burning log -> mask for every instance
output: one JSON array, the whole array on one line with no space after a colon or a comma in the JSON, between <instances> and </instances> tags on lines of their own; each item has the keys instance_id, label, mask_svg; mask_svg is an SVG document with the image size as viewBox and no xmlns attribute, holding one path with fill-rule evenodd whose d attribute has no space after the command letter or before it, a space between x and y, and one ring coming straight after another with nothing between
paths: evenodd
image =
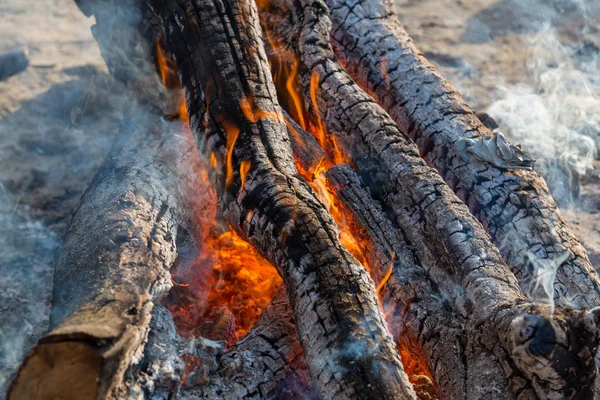
<instances>
[{"instance_id":1,"label":"burning log","mask_svg":"<svg viewBox=\"0 0 600 400\"><path fill-rule=\"evenodd\" d=\"M302 355L302 349L298 340L292 312L284 290L280 289L263 312L259 321L248 334L232 347L220 360L218 368L211 374L207 374L202 378L208 383L187 389L181 399L249 398L264 399L284 398L289 399L307 399L315 396L311 388L310 379Z\"/></svg>"},{"instance_id":2,"label":"burning log","mask_svg":"<svg viewBox=\"0 0 600 400\"><path fill-rule=\"evenodd\" d=\"M139 398L149 394L154 398L204 399L227 398L272 399L276 398L307 399L314 397L296 333L293 317L284 290L279 290L263 312L259 321L243 339L226 351L220 339L213 341L203 338L185 339L176 334L173 320L168 311L160 305L154 307L149 339L144 350L144 359L128 372L128 378L118 394L118 398Z\"/></svg>"},{"instance_id":3,"label":"burning log","mask_svg":"<svg viewBox=\"0 0 600 400\"><path fill-rule=\"evenodd\" d=\"M212 161L211 178L217 190L226 221L271 261L283 278L293 311L306 363L320 395L329 398L356 397L387 398L414 398L414 392L407 379L378 303L374 285L366 271L341 245L331 217L296 170L283 117L279 108L265 53L260 38L260 28L255 5L248 1L185 2L157 1L151 5L163 21L169 50L175 57L186 97L191 126L202 149Z\"/></svg>"},{"instance_id":4,"label":"burning log","mask_svg":"<svg viewBox=\"0 0 600 400\"><path fill-rule=\"evenodd\" d=\"M443 398L450 399L464 397L466 389L464 357L466 351L462 337L466 310L445 299L456 297L458 286L450 276L436 282L427 269L422 265L400 230L395 228L381 208L373 199L351 167L342 164L331 168L325 172L328 184L332 189L339 207L347 210L360 235L360 243L368 257L372 275L379 288L381 300L385 308L389 308L388 324L396 341L408 351L402 353L404 366L409 364L408 356L417 362L419 370L408 369L409 378L414 386L416 377L432 375L438 387L428 389ZM417 394L422 397L417 389Z\"/></svg>"},{"instance_id":5,"label":"burning log","mask_svg":"<svg viewBox=\"0 0 600 400\"><path fill-rule=\"evenodd\" d=\"M178 228L183 225L200 236L202 218L209 218L211 198L210 188L197 179L190 179L189 168L200 168L198 154L188 151L195 146L191 135L179 135L176 127L151 113L144 113L131 119L118 136L109 155L80 201L66 236L64 247L56 266L50 329L28 356L11 387L10 397L14 399L31 398L103 398L110 395L121 383L125 370L136 360L145 340L153 304L171 285L169 271L176 257L176 238ZM193 188L193 198L202 200L195 209L184 203L185 190Z\"/></svg>"},{"instance_id":6,"label":"burning log","mask_svg":"<svg viewBox=\"0 0 600 400\"><path fill-rule=\"evenodd\" d=\"M449 291L447 301L464 315L461 335L465 344L464 368L467 372L463 383L447 382L446 387L467 388L461 396L472 398L510 398L509 389L517 396L536 394L543 398L558 396L591 396L596 370L593 357L598 347L598 328L588 322L595 321L600 309L585 312L559 308L528 302L521 292L518 283L484 230L436 172L426 166L413 144L374 100L357 86L336 59L329 41L330 24L327 7L321 0L309 0L293 2L273 0L264 9L264 20L269 37L287 45L300 58L300 74L306 104L312 104L313 112L328 109L327 118L319 117L326 129L346 151L347 156L396 225L403 233L434 282L443 282L450 277L460 285L460 290ZM499 395L498 388L508 389ZM574 351L574 346L583 346Z\"/></svg>"},{"instance_id":7,"label":"burning log","mask_svg":"<svg viewBox=\"0 0 600 400\"><path fill-rule=\"evenodd\" d=\"M331 36L336 53L355 80L377 100L404 132L414 140L427 163L438 170L444 179L481 222L518 279L522 289L534 298L552 302L553 298L560 305L590 308L600 305L600 279L590 262L585 250L563 219L542 178L531 170L531 162L514 147L480 146L494 134L483 125L457 92L423 56L401 25L391 3L383 1L328 0L333 27Z\"/></svg>"}]
</instances>

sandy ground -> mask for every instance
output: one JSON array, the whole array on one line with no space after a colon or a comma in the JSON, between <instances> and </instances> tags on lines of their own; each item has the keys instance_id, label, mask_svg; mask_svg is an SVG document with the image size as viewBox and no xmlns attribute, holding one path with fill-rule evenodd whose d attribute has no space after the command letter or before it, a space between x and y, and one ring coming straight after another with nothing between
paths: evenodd
<instances>
[{"instance_id":1,"label":"sandy ground","mask_svg":"<svg viewBox=\"0 0 600 400\"><path fill-rule=\"evenodd\" d=\"M5 385L36 338L46 330L51 297L53 262L59 250L72 210L106 154L122 118L121 107L127 99L124 89L111 80L90 31L93 20L85 17L71 0L3 0L0 4L0 51L21 47L27 51L30 65L25 71L0 82L0 400ZM495 110L500 117L506 108L504 101L523 84L550 113L541 123L556 119L560 129L576 125L594 140L598 140L600 121L594 111L600 97L599 46L600 8L595 0L397 0L402 21L421 49L462 92L469 104L477 111ZM578 199L563 205L564 215L589 251L595 265L600 268L600 164L594 156L582 161L584 174ZM554 100L547 93L555 93L557 81L560 98L571 95L575 99L566 110L574 121L562 116L558 119ZM534 136L540 121L533 121L516 141L545 140L559 128L543 126L550 132L540 139ZM532 113L517 100L509 114L527 116ZM566 74L555 79L550 92L547 77L557 71ZM571 143L582 142L577 135Z\"/></svg>"}]
</instances>

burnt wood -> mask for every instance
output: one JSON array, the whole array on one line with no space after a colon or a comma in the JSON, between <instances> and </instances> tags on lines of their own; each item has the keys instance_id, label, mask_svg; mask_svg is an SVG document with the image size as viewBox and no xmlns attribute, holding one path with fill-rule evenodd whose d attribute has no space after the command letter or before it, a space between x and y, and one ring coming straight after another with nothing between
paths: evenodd
<instances>
[{"instance_id":1,"label":"burnt wood","mask_svg":"<svg viewBox=\"0 0 600 400\"><path fill-rule=\"evenodd\" d=\"M483 225L518 279L523 290L534 298L551 301L553 297L557 304L582 308L592 308L600 305L600 279L590 262L586 251L562 217L544 181L537 172L525 169L516 169L497 160L493 163L466 149L465 144L493 137L493 133L481 122L455 89L420 52L402 26L391 2L372 0L326 0L331 12L332 28L331 37L336 53L352 77L386 110L402 131L407 133L419 147L420 154L430 166L434 167ZM554 293L546 294L542 287L534 284L538 275L551 274L556 270Z\"/></svg>"},{"instance_id":2,"label":"burnt wood","mask_svg":"<svg viewBox=\"0 0 600 400\"><path fill-rule=\"evenodd\" d=\"M169 51L174 55L186 97L191 126L201 150L207 157L216 159L216 165L209 172L217 190L224 216L232 227L276 267L283 279L294 315L307 366L319 395L324 398L362 398L377 399L414 398L415 394L402 368L401 362L379 306L374 285L363 266L341 245L331 216L296 170L285 123L278 104L269 66L261 40L261 33L255 4L250 1L217 0L213 2L193 1L157 1L150 4L163 22Z\"/></svg>"},{"instance_id":3,"label":"burnt wood","mask_svg":"<svg viewBox=\"0 0 600 400\"><path fill-rule=\"evenodd\" d=\"M466 388L465 396L472 398L510 398L514 395L563 396L591 396L596 370L593 357L597 349L597 328L580 332L599 311L582 312L529 302L521 292L517 281L481 225L437 173L422 160L416 147L382 108L356 84L337 60L330 44L331 23L325 3L318 0L272 0L261 15L266 29L276 42L285 43L289 52L299 58L305 104L311 104L310 81L318 76L318 89L315 96L320 110L328 110L323 122L330 135L334 135L345 149L351 163L377 200L381 201L384 210L394 221L431 277L438 282L457 281L458 290L451 291L447 300L464 315L462 332L465 350L463 383L448 382L444 385ZM582 346L579 351L564 354L563 347L574 349L575 342ZM541 346L547 351L536 351ZM566 362L571 366L563 370ZM577 352L582 358L573 357Z\"/></svg>"}]
</instances>

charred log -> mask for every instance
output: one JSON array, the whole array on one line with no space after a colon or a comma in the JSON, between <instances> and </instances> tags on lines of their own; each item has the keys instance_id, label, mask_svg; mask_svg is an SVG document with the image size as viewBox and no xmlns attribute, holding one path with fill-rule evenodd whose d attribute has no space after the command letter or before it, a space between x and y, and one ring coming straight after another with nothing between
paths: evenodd
<instances>
[{"instance_id":1,"label":"charred log","mask_svg":"<svg viewBox=\"0 0 600 400\"><path fill-rule=\"evenodd\" d=\"M443 282L450 277L459 284L459 289L449 293L454 309L464 309L463 335L466 351L464 384L446 383L447 387L464 387L468 398L511 398L510 391L515 395L562 396L591 396L596 371L593 358L598 346L597 328L593 327L585 333L579 331L593 319L598 311L584 312L562 309L553 310L550 306L528 302L521 292L516 280L481 225L435 171L425 164L413 143L402 132L386 112L378 106L372 98L360 89L336 59L329 41L330 24L326 4L317 0L291 2L273 0L265 12L266 29L284 43L300 58L305 102L311 104L311 81L317 78L318 88L313 112L328 109L328 117L323 119L328 131L342 143L352 164L405 236L418 258L434 281ZM584 347L569 354L563 352L564 347L573 349L575 342ZM575 353L581 354L581 359L572 358ZM569 368L563 369L565 363L571 364Z\"/></svg>"},{"instance_id":2,"label":"charred log","mask_svg":"<svg viewBox=\"0 0 600 400\"><path fill-rule=\"evenodd\" d=\"M403 354L403 362L406 367L411 361L420 366L420 370L406 369L419 397L423 398L415 384L417 378L431 374L437 384L436 388L428 387L428 393L432 392L444 399L462 398L467 391L465 378L466 372L463 328L467 310L446 299L460 296L459 286L450 276L438 282L420 262L401 231L395 227L378 203L373 200L368 189L364 187L360 179L350 167L342 164L329 169L326 173L328 184L336 195L337 204L350 214L352 223L356 224L354 231L360 233L360 243L368 257L371 273L380 290L380 297L384 308L389 309L388 325L397 343L406 350Z\"/></svg>"},{"instance_id":3,"label":"charred log","mask_svg":"<svg viewBox=\"0 0 600 400\"><path fill-rule=\"evenodd\" d=\"M365 269L340 244L332 218L296 170L284 121L278 103L261 37L256 7L251 1L211 1L157 1L152 3L156 12L163 20L169 51L174 54L186 96L191 125L201 150L217 161L210 174L229 224L258 249L265 258L271 261L283 278L293 311L306 363L320 395L327 398L414 398L414 393L407 379L378 303L374 285Z\"/></svg>"},{"instance_id":4,"label":"charred log","mask_svg":"<svg viewBox=\"0 0 600 400\"><path fill-rule=\"evenodd\" d=\"M271 399L283 398L290 399L304 399L317 398L311 387L310 378L302 356L303 352L297 337L293 316L285 292L282 288L274 297L253 329L237 343L220 359L218 368L212 374L205 372L203 379L206 383L196 388L191 388L182 392L182 399L207 399L224 398Z\"/></svg>"},{"instance_id":5,"label":"charred log","mask_svg":"<svg viewBox=\"0 0 600 400\"><path fill-rule=\"evenodd\" d=\"M143 360L129 370L125 385L121 387L117 398L135 398L150 397L154 399L208 399L223 398L274 399L278 398L301 399L314 398L307 369L303 361L302 350L298 341L291 310L284 291L280 289L263 312L259 321L245 337L226 351L223 340L208 340L204 338L185 339L176 334L172 316L160 304L154 307L148 342L145 346Z\"/></svg>"},{"instance_id":6,"label":"charred log","mask_svg":"<svg viewBox=\"0 0 600 400\"><path fill-rule=\"evenodd\" d=\"M451 84L428 62L402 27L391 3L372 0L328 0L333 26L331 36L336 52L356 82L369 92L419 147L420 153L430 166L434 167L483 225L518 279L523 290L533 298L548 301L556 300L557 304L587 308L600 306L600 279L590 262L585 250L566 224L549 192L546 184L539 174L527 168L531 165L515 146L501 156L495 156L499 149L496 145L482 147L481 152L474 147L493 137L493 133L484 126ZM547 293L542 285L536 285L541 276L554 282L554 293Z\"/></svg>"}]
</instances>

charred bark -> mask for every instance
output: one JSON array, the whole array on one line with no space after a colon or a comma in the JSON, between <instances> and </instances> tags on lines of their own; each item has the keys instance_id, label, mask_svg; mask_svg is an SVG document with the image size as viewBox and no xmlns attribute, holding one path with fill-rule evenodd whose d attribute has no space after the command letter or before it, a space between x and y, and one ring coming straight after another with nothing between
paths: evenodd
<instances>
[{"instance_id":1,"label":"charred bark","mask_svg":"<svg viewBox=\"0 0 600 400\"><path fill-rule=\"evenodd\" d=\"M388 324L396 342L410 353L410 360L402 356L405 367L412 361L421 366L427 366L427 371L408 369L409 378L414 385L416 376L430 371L438 387L428 389L443 399L464 398L467 392L466 369L464 362L466 355L463 327L468 311L447 299L461 296L459 286L450 276L438 282L421 263L411 248L408 241L373 199L351 167L341 164L326 171L328 185L334 193L338 207L347 210L354 225L353 232L358 232L363 252L367 255L373 278L380 289L380 297L384 308L389 309Z\"/></svg>"},{"instance_id":2,"label":"charred bark","mask_svg":"<svg viewBox=\"0 0 600 400\"><path fill-rule=\"evenodd\" d=\"M217 398L272 399L284 398L289 399L306 399L315 398L316 394L312 391L310 379L303 357L303 353L297 335L292 312L285 292L282 288L276 294L262 314L260 319L248 334L232 347L219 361L219 365L214 374L209 373L204 376L207 383L197 388L191 388L182 393L182 399L213 399Z\"/></svg>"},{"instance_id":3,"label":"charred bark","mask_svg":"<svg viewBox=\"0 0 600 400\"><path fill-rule=\"evenodd\" d=\"M587 312L559 309L553 310L550 306L528 302L521 292L515 278L480 224L435 171L424 163L413 143L402 132L386 112L378 106L372 98L360 89L336 59L330 44L329 34L331 26L326 5L320 0L304 0L293 2L272 0L265 14L266 29L290 48L300 58L305 104L311 104L310 82L318 76L317 104L312 111L329 110L323 121L328 131L342 143L352 164L402 232L433 282L447 282L449 277L458 283L458 289L449 291L447 300L465 315L462 334L466 350L464 384L446 382L447 387L464 387L468 398L511 398L510 390L514 395L549 397L592 396L593 379L596 373L593 357L597 349L597 328L587 322L594 320L598 310ZM588 325L588 332L579 331ZM574 352L574 346L583 346Z\"/></svg>"},{"instance_id":4,"label":"charred bark","mask_svg":"<svg viewBox=\"0 0 600 400\"><path fill-rule=\"evenodd\" d=\"M328 0L333 26L331 36L336 52L354 79L379 102L404 132L414 140L427 163L438 170L442 177L481 222L518 279L522 289L535 300L554 301L561 305L589 308L600 305L600 279L590 262L585 250L563 219L543 179L535 172L526 168L531 165L515 147L503 156L497 156L499 144L482 145L494 135L476 116L453 87L420 52L401 25L391 2L371 0ZM554 293L547 293L539 281L554 282Z\"/></svg>"},{"instance_id":5,"label":"charred bark","mask_svg":"<svg viewBox=\"0 0 600 400\"><path fill-rule=\"evenodd\" d=\"M341 246L331 217L296 170L282 114L279 108L266 56L260 40L260 28L255 5L248 1L227 1L210 2L192 1L155 1L152 5L164 24L169 49L175 57L186 96L191 125L201 150L216 162L210 174L229 224L258 249L277 269L285 283L308 368L320 395L325 398L414 398L414 393L407 379L377 301L374 285L365 269Z\"/></svg>"},{"instance_id":6,"label":"charred bark","mask_svg":"<svg viewBox=\"0 0 600 400\"><path fill-rule=\"evenodd\" d=\"M120 385L125 371L139 355L147 334L153 302L171 286L169 270L175 259L177 230L186 220L193 221L194 226L186 225L193 233L202 227L195 225L199 218L211 211L211 189L188 173L190 168L200 168L199 159L195 151L192 135L180 135L180 123L166 123L151 113L143 113L129 120L119 135L108 157L84 194L75 212L65 239L64 247L56 265L49 333L42 337L25 361L11 387L10 398L88 398L92 399L108 397ZM203 200L197 204L203 207L195 210L181 199L190 196ZM184 206L195 213L185 215ZM183 193L193 187L194 193Z\"/></svg>"},{"instance_id":7,"label":"charred bark","mask_svg":"<svg viewBox=\"0 0 600 400\"><path fill-rule=\"evenodd\" d=\"M227 351L222 340L211 341L204 338L185 339L176 334L172 317L167 310L159 304L154 307L148 342L145 346L143 360L128 372L127 383L120 388L117 398L192 399L240 398L255 399L309 399L314 398L308 373L297 337L293 317L284 290L279 290L262 314L260 319L248 334Z\"/></svg>"}]
</instances>

